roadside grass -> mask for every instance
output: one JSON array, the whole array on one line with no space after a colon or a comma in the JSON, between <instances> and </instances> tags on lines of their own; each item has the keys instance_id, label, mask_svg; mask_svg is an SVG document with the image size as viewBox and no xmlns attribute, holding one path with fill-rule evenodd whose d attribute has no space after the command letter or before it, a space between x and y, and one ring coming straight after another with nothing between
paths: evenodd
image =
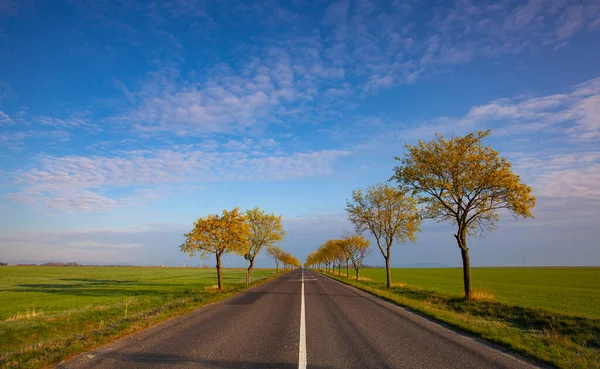
<instances>
[{"instance_id":1,"label":"roadside grass","mask_svg":"<svg viewBox=\"0 0 600 369\"><path fill-rule=\"evenodd\" d=\"M558 313L595 318L600 318L600 267L521 267L479 268L472 268L472 281L474 290L483 290L493 295L495 301L520 306L550 310ZM392 268L392 283L402 282L414 288L418 287L427 290L456 295L463 295L463 289L462 268ZM360 270L361 277L369 278L374 281L384 282L386 277L385 268L366 268Z\"/></svg>"},{"instance_id":2,"label":"roadside grass","mask_svg":"<svg viewBox=\"0 0 600 369\"><path fill-rule=\"evenodd\" d=\"M225 291L219 292L215 287L216 274L214 269L177 268L45 267L2 267L0 273L0 368L38 368L61 360L69 356L158 323L168 318L185 313L205 304L223 299L245 289L245 269L224 269ZM253 280L255 284L275 277L274 270L266 269L254 269Z\"/></svg>"},{"instance_id":3,"label":"roadside grass","mask_svg":"<svg viewBox=\"0 0 600 369\"><path fill-rule=\"evenodd\" d=\"M559 313L541 308L535 308L502 302L489 292L483 290L475 301L467 301L459 294L453 294L424 289L404 282L387 289L384 281L359 281L326 273L326 275L385 299L484 339L501 345L521 354L560 368L600 368L600 319L596 318Z\"/></svg>"}]
</instances>

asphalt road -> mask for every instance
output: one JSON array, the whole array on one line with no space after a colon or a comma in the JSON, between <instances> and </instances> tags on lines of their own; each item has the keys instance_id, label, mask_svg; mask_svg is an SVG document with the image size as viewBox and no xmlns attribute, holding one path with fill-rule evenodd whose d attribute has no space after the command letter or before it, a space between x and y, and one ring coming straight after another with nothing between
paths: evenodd
<instances>
[{"instance_id":1,"label":"asphalt road","mask_svg":"<svg viewBox=\"0 0 600 369\"><path fill-rule=\"evenodd\" d=\"M331 368L533 368L532 364L505 353L473 338L457 333L417 315L358 290L308 270L299 269L226 300L213 304L79 356L69 361L58 364L60 368Z\"/></svg>"}]
</instances>

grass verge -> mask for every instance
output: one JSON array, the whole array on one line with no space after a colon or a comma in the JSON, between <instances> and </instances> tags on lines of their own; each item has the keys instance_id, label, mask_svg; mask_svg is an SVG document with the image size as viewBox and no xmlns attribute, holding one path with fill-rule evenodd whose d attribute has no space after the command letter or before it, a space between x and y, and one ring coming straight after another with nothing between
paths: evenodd
<instances>
[{"instance_id":1,"label":"grass verge","mask_svg":"<svg viewBox=\"0 0 600 369\"><path fill-rule=\"evenodd\" d=\"M0 351L0 368L37 368L58 362L66 358L165 321L170 318L184 314L210 303L220 301L246 289L273 280L283 274L275 274L252 283L248 286L240 283L225 286L222 292L210 286L188 292L186 297L177 296L168 301L157 304L149 299L129 296L120 303L106 306L98 305L86 310L69 311L59 316L45 317L41 313L37 315L17 316L6 319L0 330L3 340L17 343L14 350ZM19 346L18 342L34 342Z\"/></svg>"},{"instance_id":2,"label":"grass verge","mask_svg":"<svg viewBox=\"0 0 600 369\"><path fill-rule=\"evenodd\" d=\"M323 274L382 298L484 339L498 344L518 353L560 368L600 368L600 319L565 315L538 308L522 307L494 301L492 295L482 291L478 300L466 301L460 296L425 290L400 283L389 289L385 287L385 283L365 280L356 281L328 273Z\"/></svg>"}]
</instances>

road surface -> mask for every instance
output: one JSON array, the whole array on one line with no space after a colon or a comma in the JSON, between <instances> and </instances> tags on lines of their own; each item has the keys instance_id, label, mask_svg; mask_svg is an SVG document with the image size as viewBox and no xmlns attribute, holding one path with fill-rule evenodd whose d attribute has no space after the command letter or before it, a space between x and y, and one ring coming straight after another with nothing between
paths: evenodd
<instances>
[{"instance_id":1,"label":"road surface","mask_svg":"<svg viewBox=\"0 0 600 369\"><path fill-rule=\"evenodd\" d=\"M417 315L358 290L309 270L299 269L226 300L213 304L79 356L69 361L58 364L59 368L327 368L533 368L532 364L502 352L480 341L452 331Z\"/></svg>"}]
</instances>

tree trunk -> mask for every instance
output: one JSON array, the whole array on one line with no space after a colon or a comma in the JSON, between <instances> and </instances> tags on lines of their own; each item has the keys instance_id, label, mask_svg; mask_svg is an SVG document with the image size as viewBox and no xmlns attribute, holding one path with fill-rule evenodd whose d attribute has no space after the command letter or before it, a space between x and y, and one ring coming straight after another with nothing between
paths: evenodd
<instances>
[{"instance_id":1,"label":"tree trunk","mask_svg":"<svg viewBox=\"0 0 600 369\"><path fill-rule=\"evenodd\" d=\"M387 288L390 288L391 286L391 274L390 265L390 261L389 248L388 251L388 255L385 259L386 261L386 265L387 283Z\"/></svg>"},{"instance_id":2,"label":"tree trunk","mask_svg":"<svg viewBox=\"0 0 600 369\"><path fill-rule=\"evenodd\" d=\"M279 267L279 262L276 261L276 273L278 273Z\"/></svg>"},{"instance_id":3,"label":"tree trunk","mask_svg":"<svg viewBox=\"0 0 600 369\"><path fill-rule=\"evenodd\" d=\"M471 285L471 278L470 261L468 253L468 249L466 245L466 233L465 229L459 225L458 232L454 235L457 241L458 245L461 250L461 253L463 265L463 276L465 297L468 301L471 299L472 286Z\"/></svg>"},{"instance_id":4,"label":"tree trunk","mask_svg":"<svg viewBox=\"0 0 600 369\"><path fill-rule=\"evenodd\" d=\"M221 291L223 286L222 285L222 280L221 261L221 255L217 253L216 254L216 259L217 263L216 267L217 271L218 287L219 291Z\"/></svg>"},{"instance_id":5,"label":"tree trunk","mask_svg":"<svg viewBox=\"0 0 600 369\"><path fill-rule=\"evenodd\" d=\"M356 268L356 280L359 280L359 268Z\"/></svg>"},{"instance_id":6,"label":"tree trunk","mask_svg":"<svg viewBox=\"0 0 600 369\"><path fill-rule=\"evenodd\" d=\"M348 280L349 278L349 264L347 259L346 261L346 269L347 274L346 276Z\"/></svg>"},{"instance_id":7,"label":"tree trunk","mask_svg":"<svg viewBox=\"0 0 600 369\"><path fill-rule=\"evenodd\" d=\"M472 287L471 284L471 278L470 261L468 253L468 248L461 249L461 252L463 264L463 274L464 284L465 298L469 301L471 298Z\"/></svg>"},{"instance_id":8,"label":"tree trunk","mask_svg":"<svg viewBox=\"0 0 600 369\"><path fill-rule=\"evenodd\" d=\"M251 271L253 267L254 259L252 259L249 261L249 265L247 271L247 278L246 283L249 284L251 283Z\"/></svg>"},{"instance_id":9,"label":"tree trunk","mask_svg":"<svg viewBox=\"0 0 600 369\"><path fill-rule=\"evenodd\" d=\"M338 265L338 275L341 276L341 261Z\"/></svg>"}]
</instances>

